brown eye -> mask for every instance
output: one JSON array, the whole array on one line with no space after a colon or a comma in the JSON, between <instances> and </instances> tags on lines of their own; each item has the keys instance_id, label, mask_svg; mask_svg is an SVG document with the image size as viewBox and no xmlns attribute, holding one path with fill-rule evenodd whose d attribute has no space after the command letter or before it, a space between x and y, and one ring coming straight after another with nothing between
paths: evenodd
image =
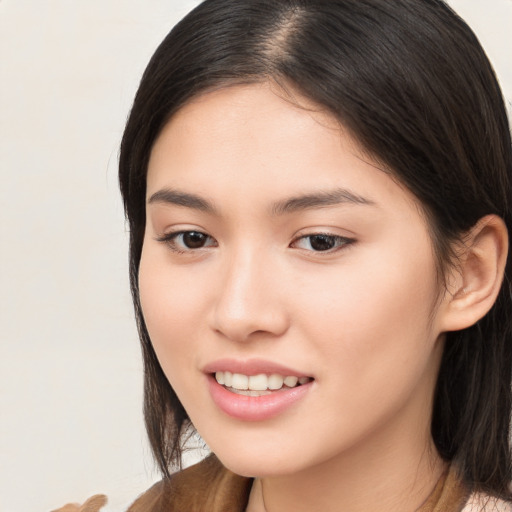
<instances>
[{"instance_id":1,"label":"brown eye","mask_svg":"<svg viewBox=\"0 0 512 512\"><path fill-rule=\"evenodd\" d=\"M336 243L336 237L321 234L319 235L313 235L309 237L309 243L311 247L314 251L326 251L331 249L335 247Z\"/></svg>"},{"instance_id":2,"label":"brown eye","mask_svg":"<svg viewBox=\"0 0 512 512\"><path fill-rule=\"evenodd\" d=\"M346 246L351 244L356 241L353 239L340 236L321 233L318 233L300 237L292 243L292 247L307 250L313 252L333 252Z\"/></svg>"},{"instance_id":3,"label":"brown eye","mask_svg":"<svg viewBox=\"0 0 512 512\"><path fill-rule=\"evenodd\" d=\"M186 248L191 249L198 249L204 247L209 237L203 233L199 232L192 231L186 232L181 234L183 244Z\"/></svg>"},{"instance_id":4,"label":"brown eye","mask_svg":"<svg viewBox=\"0 0 512 512\"><path fill-rule=\"evenodd\" d=\"M180 231L167 234L157 239L159 241L166 244L172 251L179 253L191 252L197 250L217 246L215 239L205 233L191 230L192 231Z\"/></svg>"}]
</instances>

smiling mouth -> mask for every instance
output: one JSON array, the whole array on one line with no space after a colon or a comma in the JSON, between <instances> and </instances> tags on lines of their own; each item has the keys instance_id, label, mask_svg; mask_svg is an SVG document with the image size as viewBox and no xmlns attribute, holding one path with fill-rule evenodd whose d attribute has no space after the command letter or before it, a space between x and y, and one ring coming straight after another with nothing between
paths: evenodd
<instances>
[{"instance_id":1,"label":"smiling mouth","mask_svg":"<svg viewBox=\"0 0 512 512\"><path fill-rule=\"evenodd\" d=\"M232 373L228 371L217 371L214 375L215 381L229 391L238 394L248 396L259 396L268 395L283 390L290 389L307 384L313 380L311 377L284 376L279 374L261 374L248 376L243 374L236 373Z\"/></svg>"}]
</instances>

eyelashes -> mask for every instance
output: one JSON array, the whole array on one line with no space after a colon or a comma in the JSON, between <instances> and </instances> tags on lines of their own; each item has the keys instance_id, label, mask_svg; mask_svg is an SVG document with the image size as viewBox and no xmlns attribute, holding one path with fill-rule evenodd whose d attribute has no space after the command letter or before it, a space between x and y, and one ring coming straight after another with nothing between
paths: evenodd
<instances>
[{"instance_id":1,"label":"eyelashes","mask_svg":"<svg viewBox=\"0 0 512 512\"><path fill-rule=\"evenodd\" d=\"M218 247L217 241L212 237L204 232L193 230L181 230L165 234L155 239L159 242L164 243L174 252L180 254L197 252L214 247ZM298 249L309 252L316 253L332 254L356 242L355 239L323 232L302 235L294 239L289 245L289 247Z\"/></svg>"},{"instance_id":2,"label":"eyelashes","mask_svg":"<svg viewBox=\"0 0 512 512\"><path fill-rule=\"evenodd\" d=\"M355 242L354 239L326 233L313 233L315 234L304 235L294 240L290 246L315 252L328 252L330 253L342 248Z\"/></svg>"},{"instance_id":3,"label":"eyelashes","mask_svg":"<svg viewBox=\"0 0 512 512\"><path fill-rule=\"evenodd\" d=\"M192 252L211 247L216 247L218 244L213 238L205 233L198 231L189 230L185 231L178 231L169 233L157 238L157 241L164 243L172 250L175 252L180 253Z\"/></svg>"}]
</instances>

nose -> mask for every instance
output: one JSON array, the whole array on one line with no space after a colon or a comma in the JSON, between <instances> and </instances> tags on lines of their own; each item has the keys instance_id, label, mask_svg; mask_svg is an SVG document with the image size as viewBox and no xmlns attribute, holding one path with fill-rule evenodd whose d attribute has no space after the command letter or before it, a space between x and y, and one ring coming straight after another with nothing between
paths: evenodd
<instances>
[{"instance_id":1,"label":"nose","mask_svg":"<svg viewBox=\"0 0 512 512\"><path fill-rule=\"evenodd\" d=\"M289 326L289 320L285 305L284 295L280 283L279 269L272 262L246 249L244 252L226 261L217 281L213 308L212 323L212 329L233 341L245 342L258 337L277 337L285 333Z\"/></svg>"}]
</instances>

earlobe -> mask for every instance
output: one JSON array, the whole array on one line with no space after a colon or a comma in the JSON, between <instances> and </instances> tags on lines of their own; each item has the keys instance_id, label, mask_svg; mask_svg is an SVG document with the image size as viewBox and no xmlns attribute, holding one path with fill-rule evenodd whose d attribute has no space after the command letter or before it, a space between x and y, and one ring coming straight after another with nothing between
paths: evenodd
<instances>
[{"instance_id":1,"label":"earlobe","mask_svg":"<svg viewBox=\"0 0 512 512\"><path fill-rule=\"evenodd\" d=\"M497 215L489 215L482 218L465 236L458 251L459 257L452 274L447 284L447 290L443 301L441 323L440 327L442 332L462 330L478 322L492 307L497 297L502 284L508 251L508 235L506 226L503 220Z\"/></svg>"}]
</instances>

